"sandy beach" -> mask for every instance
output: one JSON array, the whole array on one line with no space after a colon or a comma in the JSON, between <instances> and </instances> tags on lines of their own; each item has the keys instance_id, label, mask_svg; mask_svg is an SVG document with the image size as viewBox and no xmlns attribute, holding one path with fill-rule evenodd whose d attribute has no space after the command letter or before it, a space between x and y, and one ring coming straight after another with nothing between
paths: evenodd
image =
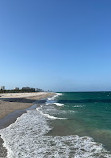
<instances>
[{"instance_id":1,"label":"sandy beach","mask_svg":"<svg viewBox=\"0 0 111 158\"><path fill-rule=\"evenodd\" d=\"M4 117L10 113L16 110L24 109L30 107L36 100L40 100L48 97L54 95L54 93L42 92L34 92L32 93L14 93L0 94L0 119Z\"/></svg>"},{"instance_id":2,"label":"sandy beach","mask_svg":"<svg viewBox=\"0 0 111 158\"><path fill-rule=\"evenodd\" d=\"M0 129L3 128L4 128L14 122L17 118L18 117L25 112L27 111L25 110L23 110L28 108L35 104L37 104L44 103L46 100L46 98L54 95L54 93L44 92L34 92L32 93L14 93L0 94ZM5 158L7 154L7 150L3 147L3 141L0 136L0 158Z\"/></svg>"}]
</instances>

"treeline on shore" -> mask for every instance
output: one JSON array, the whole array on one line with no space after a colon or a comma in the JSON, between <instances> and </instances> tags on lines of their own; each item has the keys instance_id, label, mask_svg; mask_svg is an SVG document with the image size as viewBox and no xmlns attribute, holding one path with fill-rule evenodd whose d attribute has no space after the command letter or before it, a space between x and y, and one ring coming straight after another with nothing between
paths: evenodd
<instances>
[{"instance_id":1,"label":"treeline on shore","mask_svg":"<svg viewBox=\"0 0 111 158\"><path fill-rule=\"evenodd\" d=\"M38 89L36 90L35 88L31 88L29 89L20 89L16 90L18 89L8 90L0 90L0 93L25 93L28 92L26 93L33 92L43 92L43 90L42 89Z\"/></svg>"}]
</instances>

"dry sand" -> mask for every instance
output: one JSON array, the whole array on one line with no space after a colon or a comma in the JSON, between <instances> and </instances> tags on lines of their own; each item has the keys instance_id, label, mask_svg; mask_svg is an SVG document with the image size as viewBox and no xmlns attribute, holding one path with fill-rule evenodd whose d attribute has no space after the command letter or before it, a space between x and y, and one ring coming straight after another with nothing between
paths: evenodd
<instances>
[{"instance_id":1,"label":"dry sand","mask_svg":"<svg viewBox=\"0 0 111 158\"><path fill-rule=\"evenodd\" d=\"M19 118L19 116L26 111L22 110L23 109L29 108L29 107L33 105L35 101L37 101L41 103L40 101L43 101L40 99L45 99L43 100L44 102L47 97L50 97L54 95L54 93L42 92L35 92L31 93L14 93L0 94L0 128L3 128L14 122L18 116ZM3 141L0 136L0 158L6 158L7 154L7 152L6 148L3 147ZM20 111L16 113L16 110Z\"/></svg>"}]
</instances>

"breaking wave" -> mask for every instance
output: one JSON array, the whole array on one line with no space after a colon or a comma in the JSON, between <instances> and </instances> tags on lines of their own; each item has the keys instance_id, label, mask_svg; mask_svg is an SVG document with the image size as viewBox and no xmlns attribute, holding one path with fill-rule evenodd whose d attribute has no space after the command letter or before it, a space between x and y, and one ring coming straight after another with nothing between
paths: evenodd
<instances>
[{"instance_id":1,"label":"breaking wave","mask_svg":"<svg viewBox=\"0 0 111 158\"><path fill-rule=\"evenodd\" d=\"M64 106L64 104L58 103L54 103L55 105L60 106Z\"/></svg>"},{"instance_id":2,"label":"breaking wave","mask_svg":"<svg viewBox=\"0 0 111 158\"><path fill-rule=\"evenodd\" d=\"M51 109L51 111L55 112L55 110L52 106L47 106L46 104L45 109L41 110L44 106L41 106L34 110L29 110L24 114L19 117L15 122L6 128L1 130L0 129L0 134L2 138L4 141L4 146L7 148L8 152L7 158L12 158L53 158L51 157L58 158L107 158L111 158L111 156L109 152L103 148L102 144L96 142L91 138L86 136L82 137L76 136L78 135L62 136L49 136L45 135L54 128L49 126L49 122L54 120L56 116L52 116L49 114ZM45 115L44 110L46 110L46 113ZM46 108L47 107L48 111Z\"/></svg>"},{"instance_id":3,"label":"breaking wave","mask_svg":"<svg viewBox=\"0 0 111 158\"><path fill-rule=\"evenodd\" d=\"M48 114L43 113L40 109L41 108L36 108L37 112L38 110L40 114L50 119L67 119L65 118L60 118L53 116L52 116Z\"/></svg>"}]
</instances>

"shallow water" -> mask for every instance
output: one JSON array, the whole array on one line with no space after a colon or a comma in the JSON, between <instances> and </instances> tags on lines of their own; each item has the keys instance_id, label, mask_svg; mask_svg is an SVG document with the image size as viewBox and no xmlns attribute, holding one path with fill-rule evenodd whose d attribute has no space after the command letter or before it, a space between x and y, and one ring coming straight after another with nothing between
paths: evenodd
<instances>
[{"instance_id":1,"label":"shallow water","mask_svg":"<svg viewBox=\"0 0 111 158\"><path fill-rule=\"evenodd\" d=\"M83 103L79 100L88 99L91 97L87 96L80 96L83 94L70 93L72 94L66 93L62 93L64 95L58 94L54 97L48 99L45 105L38 106L36 110L29 110L24 114L19 117L16 122L4 129L0 130L0 133L4 141L4 145L8 151L8 158L45 158L77 158L111 158L111 156L107 146L110 146L107 141L107 136L110 140L110 128L105 125L102 125L102 120L101 122L99 118L100 112L98 115L97 113L99 106L97 106L97 110L93 110L93 105L88 105L88 101ZM101 143L105 141L108 143ZM93 116L96 114L96 118ZM94 99L94 94L92 94ZM106 120L105 118L104 116L104 120ZM92 104L94 103L89 103ZM76 103L75 102L76 99Z\"/></svg>"},{"instance_id":2,"label":"shallow water","mask_svg":"<svg viewBox=\"0 0 111 158\"><path fill-rule=\"evenodd\" d=\"M64 126L66 125L68 128L67 133L65 132L66 135L70 133L75 134L79 134L77 135L82 136L86 135L94 138L94 140L103 143L103 144L107 149L111 151L111 92L87 92L82 93L78 92L79 93L63 93L63 95L58 98L58 102L64 104L64 106L59 110L64 111L66 111L66 114L63 116L68 118L67 125L64 122Z\"/></svg>"}]
</instances>

